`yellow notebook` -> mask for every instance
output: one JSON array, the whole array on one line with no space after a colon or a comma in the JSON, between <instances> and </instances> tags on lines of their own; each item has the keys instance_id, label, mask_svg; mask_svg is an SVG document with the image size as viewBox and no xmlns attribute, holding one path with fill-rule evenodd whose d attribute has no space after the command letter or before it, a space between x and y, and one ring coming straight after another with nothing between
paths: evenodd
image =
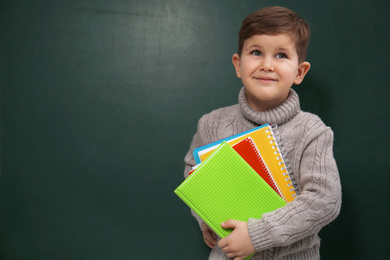
<instances>
[{"instance_id":1,"label":"yellow notebook","mask_svg":"<svg viewBox=\"0 0 390 260\"><path fill-rule=\"evenodd\" d=\"M194 157L197 163L202 162L219 146L222 141L225 141L231 145L233 145L248 137L251 137L266 165L273 177L275 181L283 199L287 202L291 202L297 195L296 184L289 166L283 157L281 151L281 147L276 138L271 125L266 124L247 131L212 143L198 148L194 149Z\"/></svg>"}]
</instances>

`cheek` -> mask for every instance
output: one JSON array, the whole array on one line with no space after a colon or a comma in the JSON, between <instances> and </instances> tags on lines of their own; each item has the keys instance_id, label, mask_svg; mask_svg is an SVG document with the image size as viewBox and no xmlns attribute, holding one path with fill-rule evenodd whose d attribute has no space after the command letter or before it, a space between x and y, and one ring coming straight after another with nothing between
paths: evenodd
<instances>
[{"instance_id":1,"label":"cheek","mask_svg":"<svg viewBox=\"0 0 390 260\"><path fill-rule=\"evenodd\" d=\"M244 75L251 75L256 69L257 68L255 63L246 63L242 66L241 67L241 74Z\"/></svg>"},{"instance_id":2,"label":"cheek","mask_svg":"<svg viewBox=\"0 0 390 260\"><path fill-rule=\"evenodd\" d=\"M298 70L294 68L288 67L287 67L282 70L280 70L280 73L282 73L283 77L290 80L295 80L297 75L298 75Z\"/></svg>"}]
</instances>

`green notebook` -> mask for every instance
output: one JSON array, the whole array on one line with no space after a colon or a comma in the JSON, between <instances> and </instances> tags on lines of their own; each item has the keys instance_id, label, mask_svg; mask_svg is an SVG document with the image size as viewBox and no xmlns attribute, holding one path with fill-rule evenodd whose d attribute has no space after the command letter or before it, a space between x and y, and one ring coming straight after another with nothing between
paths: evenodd
<instances>
[{"instance_id":1,"label":"green notebook","mask_svg":"<svg viewBox=\"0 0 390 260\"><path fill-rule=\"evenodd\" d=\"M216 234L222 238L231 233L232 229L223 229L220 224L229 219L247 221L251 218L261 218L263 213L271 212L287 204L228 143L223 142L175 191L178 196L190 207L214 230Z\"/></svg>"}]
</instances>

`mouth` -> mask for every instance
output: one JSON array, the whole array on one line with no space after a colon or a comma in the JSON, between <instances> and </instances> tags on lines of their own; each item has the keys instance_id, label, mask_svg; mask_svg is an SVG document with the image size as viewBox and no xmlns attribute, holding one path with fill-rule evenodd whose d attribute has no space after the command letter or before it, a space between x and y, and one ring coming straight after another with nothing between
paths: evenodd
<instances>
[{"instance_id":1,"label":"mouth","mask_svg":"<svg viewBox=\"0 0 390 260\"><path fill-rule=\"evenodd\" d=\"M265 83L271 83L276 81L277 80L271 77L255 77L254 79L260 82Z\"/></svg>"}]
</instances>

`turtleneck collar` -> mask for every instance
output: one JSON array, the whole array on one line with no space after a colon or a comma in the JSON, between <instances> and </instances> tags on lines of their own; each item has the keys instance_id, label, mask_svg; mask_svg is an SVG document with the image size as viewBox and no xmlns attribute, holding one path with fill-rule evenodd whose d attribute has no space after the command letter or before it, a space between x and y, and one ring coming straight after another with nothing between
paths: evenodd
<instances>
[{"instance_id":1,"label":"turtleneck collar","mask_svg":"<svg viewBox=\"0 0 390 260\"><path fill-rule=\"evenodd\" d=\"M251 108L247 101L246 96L245 88L244 87L240 90L239 97L239 105L241 113L244 118L258 125L268 124L283 124L291 119L300 112L299 98L296 92L292 89L290 89L289 95L283 103L276 107L263 112L257 112Z\"/></svg>"}]
</instances>

